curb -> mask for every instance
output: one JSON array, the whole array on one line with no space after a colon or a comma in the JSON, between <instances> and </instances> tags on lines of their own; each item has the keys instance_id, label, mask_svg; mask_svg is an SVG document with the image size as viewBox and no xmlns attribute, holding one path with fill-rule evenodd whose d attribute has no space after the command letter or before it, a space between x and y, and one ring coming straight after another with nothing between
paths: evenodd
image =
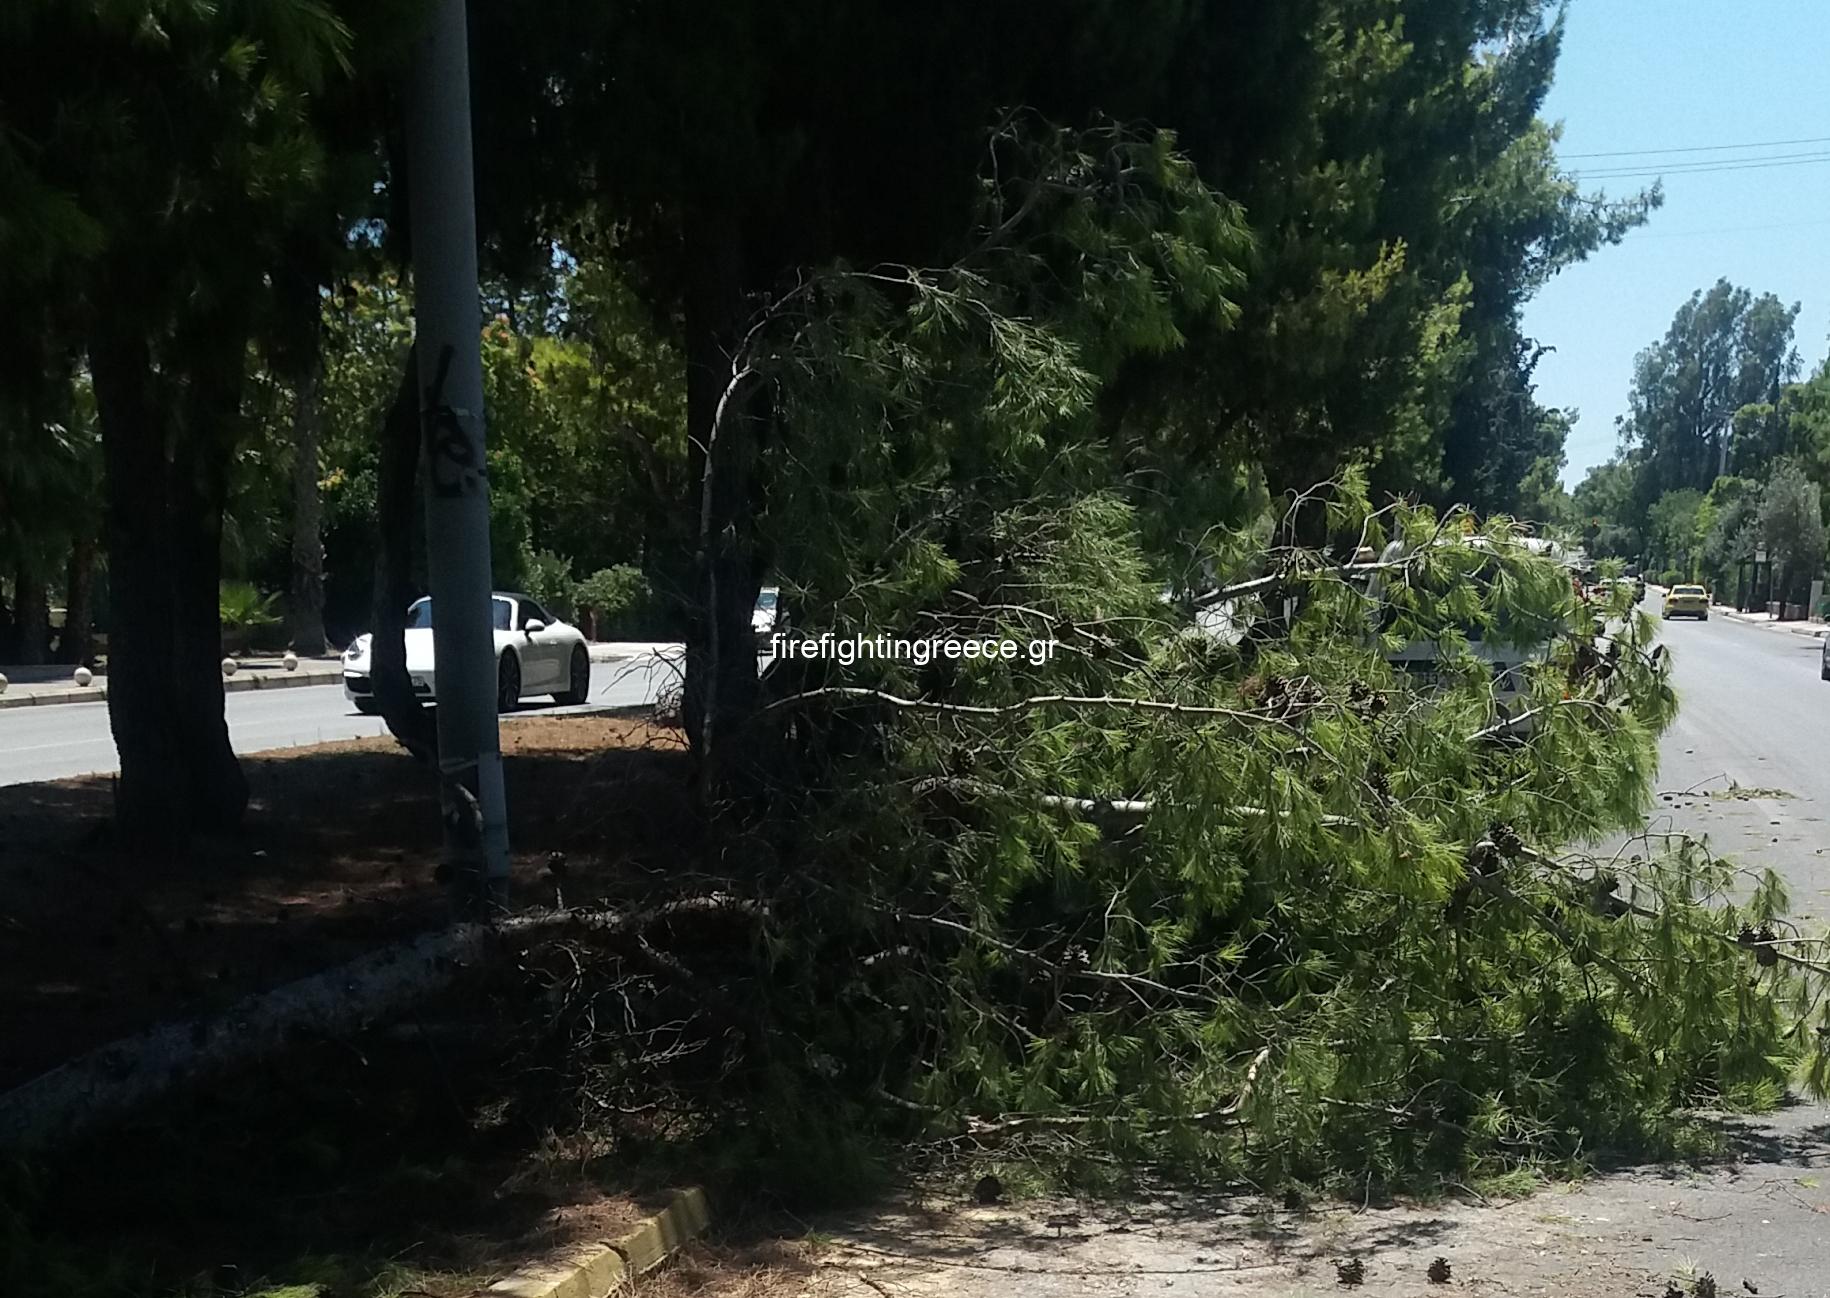
<instances>
[{"instance_id":1,"label":"curb","mask_svg":"<svg viewBox=\"0 0 1830 1298\"><path fill-rule=\"evenodd\" d=\"M1728 606L1712 605L1712 612L1728 619L1747 625L1773 629L1808 638L1822 639L1830 629L1821 623L1813 623L1809 621L1777 622L1765 618L1749 616Z\"/></svg>"},{"instance_id":2,"label":"curb","mask_svg":"<svg viewBox=\"0 0 1830 1298\"><path fill-rule=\"evenodd\" d=\"M652 1215L615 1240L584 1246L547 1262L520 1269L478 1292L477 1298L603 1298L663 1265L684 1245L704 1232L710 1221L710 1209L702 1188L692 1187L677 1192L668 1207Z\"/></svg>"},{"instance_id":3,"label":"curb","mask_svg":"<svg viewBox=\"0 0 1830 1298\"><path fill-rule=\"evenodd\" d=\"M0 695L0 709L30 706L48 706L106 701L107 696L106 679L98 679L97 683L88 687L75 687L56 693L44 694ZM315 673L299 676L238 676L224 678L223 685L225 693L241 692L262 689L297 688L311 686L341 685L341 674L330 675Z\"/></svg>"}]
</instances>

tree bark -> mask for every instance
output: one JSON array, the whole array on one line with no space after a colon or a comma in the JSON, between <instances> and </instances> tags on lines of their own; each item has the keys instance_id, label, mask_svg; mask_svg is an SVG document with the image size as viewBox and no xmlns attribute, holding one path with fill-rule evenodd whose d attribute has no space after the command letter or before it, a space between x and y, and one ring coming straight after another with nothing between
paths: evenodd
<instances>
[{"instance_id":1,"label":"tree bark","mask_svg":"<svg viewBox=\"0 0 1830 1298\"><path fill-rule=\"evenodd\" d=\"M96 548L95 538L86 532L77 537L73 543L66 576L66 614L63 632L59 644L59 657L64 662L72 664L93 664L93 603Z\"/></svg>"},{"instance_id":2,"label":"tree bark","mask_svg":"<svg viewBox=\"0 0 1830 1298\"><path fill-rule=\"evenodd\" d=\"M147 848L176 849L194 833L232 829L245 811L249 791L230 744L224 713L219 605L223 509L226 503L228 459L238 428L247 329L239 319L223 316L185 339L187 372L177 375L168 360L158 366L145 339L103 321L91 341L90 358L102 431L113 604L108 705L121 768L116 787L116 815L124 838Z\"/></svg>"},{"instance_id":3,"label":"tree bark","mask_svg":"<svg viewBox=\"0 0 1830 1298\"><path fill-rule=\"evenodd\" d=\"M111 559L111 606L108 708L120 765L115 791L115 816L125 839L148 846L174 846L183 839L187 813L169 686L174 671L166 500L168 472L163 423L157 417L151 354L143 338L111 328L105 319L90 342L90 361L103 445L106 538Z\"/></svg>"},{"instance_id":4,"label":"tree bark","mask_svg":"<svg viewBox=\"0 0 1830 1298\"><path fill-rule=\"evenodd\" d=\"M397 393L380 430L377 499L378 539L371 647L371 682L377 704L393 736L417 758L430 764L436 759L437 739L434 715L421 704L412 687L406 665L404 635L406 611L415 594L412 579L413 534L416 515L420 438L416 348L409 348Z\"/></svg>"},{"instance_id":5,"label":"tree bark","mask_svg":"<svg viewBox=\"0 0 1830 1298\"><path fill-rule=\"evenodd\" d=\"M719 408L732 384L733 364L744 309L742 228L733 213L703 209L689 216L685 326L688 369L688 428L693 480L700 484L700 549L688 627L683 710L688 737L701 764L702 787L709 788L727 768L712 748L738 731L754 710L757 694L756 660L751 618L762 577L756 564L753 496L757 429L740 394L731 398L723 426L713 438Z\"/></svg>"},{"instance_id":6,"label":"tree bark","mask_svg":"<svg viewBox=\"0 0 1830 1298\"><path fill-rule=\"evenodd\" d=\"M223 520L227 504L229 460L239 436L248 330L238 311L231 310L204 320L189 351L183 427L172 442L174 452L168 522L172 532L172 630L174 650L173 700L178 711L176 726L187 777L189 829L214 833L236 827L245 811L250 792L229 738L224 705L220 603Z\"/></svg>"},{"instance_id":7,"label":"tree bark","mask_svg":"<svg viewBox=\"0 0 1830 1298\"><path fill-rule=\"evenodd\" d=\"M13 658L21 665L40 665L47 661L49 654L49 614L45 586L24 559L16 563L14 573L14 619L15 641Z\"/></svg>"},{"instance_id":8,"label":"tree bark","mask_svg":"<svg viewBox=\"0 0 1830 1298\"><path fill-rule=\"evenodd\" d=\"M323 618L324 590L320 448L322 425L322 353L317 329L312 330L297 389L293 424L294 456L292 479L293 524L291 550L290 628L292 648L302 657L322 657L327 651Z\"/></svg>"}]
</instances>

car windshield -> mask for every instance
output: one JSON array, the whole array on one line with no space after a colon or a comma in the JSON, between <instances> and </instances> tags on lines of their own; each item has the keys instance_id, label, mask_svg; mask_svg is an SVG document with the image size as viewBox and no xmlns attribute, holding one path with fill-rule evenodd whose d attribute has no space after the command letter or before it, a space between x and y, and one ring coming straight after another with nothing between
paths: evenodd
<instances>
[{"instance_id":1,"label":"car windshield","mask_svg":"<svg viewBox=\"0 0 1830 1298\"><path fill-rule=\"evenodd\" d=\"M430 629L433 625L431 599L422 598L409 607L406 625L410 629ZM510 629L512 606L509 600L497 598L492 600L492 628L502 632Z\"/></svg>"},{"instance_id":2,"label":"car windshield","mask_svg":"<svg viewBox=\"0 0 1830 1298\"><path fill-rule=\"evenodd\" d=\"M1700 586L1688 585L1681 585L1673 588L1673 594L1681 596L1699 596L1705 593Z\"/></svg>"}]
</instances>

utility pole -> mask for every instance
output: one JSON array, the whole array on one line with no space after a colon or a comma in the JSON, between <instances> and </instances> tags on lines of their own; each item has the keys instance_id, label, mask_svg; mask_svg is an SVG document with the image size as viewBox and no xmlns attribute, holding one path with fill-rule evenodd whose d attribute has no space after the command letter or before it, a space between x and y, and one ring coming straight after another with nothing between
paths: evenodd
<instances>
[{"instance_id":1,"label":"utility pole","mask_svg":"<svg viewBox=\"0 0 1830 1298\"><path fill-rule=\"evenodd\" d=\"M463 909L482 911L506 903L508 876L506 808L497 714L497 664L494 649L476 234L465 0L433 0L428 30L413 54L406 97L407 153L429 579L433 616L439 771L445 830L444 873Z\"/></svg>"}]
</instances>

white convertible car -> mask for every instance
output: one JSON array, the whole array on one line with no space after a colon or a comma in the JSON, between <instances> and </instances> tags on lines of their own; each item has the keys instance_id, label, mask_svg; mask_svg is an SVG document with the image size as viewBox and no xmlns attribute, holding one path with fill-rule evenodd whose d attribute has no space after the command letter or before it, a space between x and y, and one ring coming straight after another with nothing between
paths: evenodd
<instances>
[{"instance_id":1,"label":"white convertible car","mask_svg":"<svg viewBox=\"0 0 1830 1298\"><path fill-rule=\"evenodd\" d=\"M497 659L497 709L511 712L522 698L547 695L566 705L586 702L590 688L590 658L586 639L579 629L556 618L525 594L496 592L492 597L494 642ZM409 607L404 637L407 669L417 696L430 700L435 692L431 599L423 597ZM365 633L351 643L342 657L344 694L364 714L378 711L371 675L372 636Z\"/></svg>"}]
</instances>

